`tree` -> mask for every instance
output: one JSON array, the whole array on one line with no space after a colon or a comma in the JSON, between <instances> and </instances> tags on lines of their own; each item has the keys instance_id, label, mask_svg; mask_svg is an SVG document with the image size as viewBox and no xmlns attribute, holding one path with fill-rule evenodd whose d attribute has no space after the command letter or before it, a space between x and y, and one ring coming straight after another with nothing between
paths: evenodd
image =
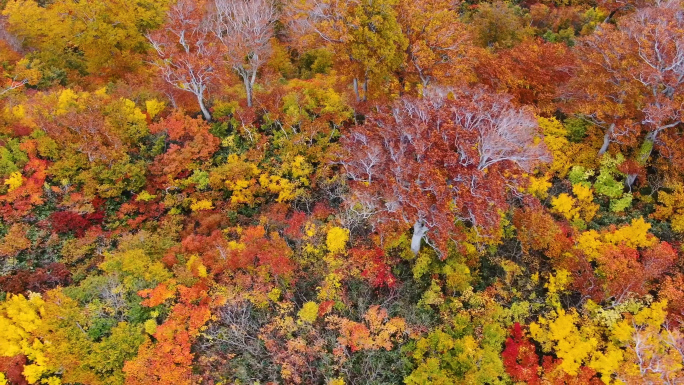
<instances>
[{"instance_id":1,"label":"tree","mask_svg":"<svg viewBox=\"0 0 684 385\"><path fill-rule=\"evenodd\" d=\"M209 89L218 78L222 52L218 43L212 39L208 23L205 17L204 2L195 0L180 0L170 8L167 14L167 23L160 29L146 36L158 54L159 60L155 62L164 80L169 84L181 90L192 93L196 98L205 120L211 120L211 115L205 104L205 97Z\"/></svg>"},{"instance_id":2,"label":"tree","mask_svg":"<svg viewBox=\"0 0 684 385\"><path fill-rule=\"evenodd\" d=\"M423 0L421 1L399 1L396 6L397 10L397 20L408 43L406 50L408 54L406 68L408 73L418 77L423 87L427 87L431 83L436 82L440 84L453 83L461 75L467 71L465 64L466 59L471 43L471 37L465 25L459 21L459 16L452 0Z\"/></svg>"},{"instance_id":3,"label":"tree","mask_svg":"<svg viewBox=\"0 0 684 385\"><path fill-rule=\"evenodd\" d=\"M202 327L211 318L206 291L179 286L165 298L173 298L177 289L179 300L171 309L169 316L161 325L155 326L153 335L155 343L149 339L140 345L137 356L124 364L123 371L126 376L125 383L139 385L166 384L170 383L188 385L196 383L195 376L192 372L192 366L194 354L191 350L193 342L199 334ZM150 301L155 297L150 297L155 289L140 292L140 296L149 297L142 305L155 306L160 304Z\"/></svg>"},{"instance_id":4,"label":"tree","mask_svg":"<svg viewBox=\"0 0 684 385\"><path fill-rule=\"evenodd\" d=\"M30 0L15 0L7 2L3 12L8 18L8 30L24 41L25 46L38 50L32 54L46 64L46 68L54 67L69 71L73 74L89 74L108 77L119 76L136 69L142 64L142 56L146 50L144 34L160 25L163 20L163 10L169 0L144 0L133 2L122 0L103 0L95 2L87 2L72 0L41 2Z\"/></svg>"},{"instance_id":5,"label":"tree","mask_svg":"<svg viewBox=\"0 0 684 385\"><path fill-rule=\"evenodd\" d=\"M684 99L684 19L680 1L676 0L640 10L635 13L620 19L617 26L603 25L592 35L580 40L578 46L579 70L571 85L571 106L605 130L603 143L598 153L602 155L608 150L610 143L615 142L633 146L641 137L642 143L635 158L642 164L647 161L661 133L678 126L684 121L681 111Z\"/></svg>"},{"instance_id":6,"label":"tree","mask_svg":"<svg viewBox=\"0 0 684 385\"><path fill-rule=\"evenodd\" d=\"M211 30L224 46L229 65L236 71L242 79L245 87L248 108L253 106L253 90L259 68L268 60L272 52L270 40L273 35L273 25L276 20L276 10L271 0L213 0L211 16Z\"/></svg>"},{"instance_id":7,"label":"tree","mask_svg":"<svg viewBox=\"0 0 684 385\"><path fill-rule=\"evenodd\" d=\"M396 0L356 0L350 1L328 0L309 0L293 4L293 19L294 29L304 36L313 35L316 41L331 45L339 53L341 64L345 66L345 71L350 72L354 78L354 89L358 102L361 98L358 87L359 79L363 80L364 95L362 99L367 100L368 85L369 81L377 81L386 79L405 62L405 52L408 43L397 20Z\"/></svg>"},{"instance_id":8,"label":"tree","mask_svg":"<svg viewBox=\"0 0 684 385\"><path fill-rule=\"evenodd\" d=\"M351 183L353 199L350 205L360 204L374 215L376 223L386 228L390 225L404 226L413 225L414 231L411 246L414 253L418 252L421 240L429 230L433 233L427 241L434 241L437 249L444 254L449 239L464 239L466 232L463 226L470 225L483 236L492 236L498 227L501 210L506 210L506 190L516 184L516 178L523 170L529 170L538 162L547 158L546 149L537 136L537 122L530 110L513 108L508 96L486 93L480 89L454 93L433 93L421 99L406 96L394 103L391 109L382 109L368 116L364 125L356 127L341 140L345 150L341 162Z\"/></svg>"}]
</instances>

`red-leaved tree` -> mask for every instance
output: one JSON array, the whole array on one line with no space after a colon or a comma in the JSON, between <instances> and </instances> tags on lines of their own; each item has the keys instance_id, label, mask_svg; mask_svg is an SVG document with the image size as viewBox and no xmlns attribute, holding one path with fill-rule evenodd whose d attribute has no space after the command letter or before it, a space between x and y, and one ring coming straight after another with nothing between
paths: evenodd
<instances>
[{"instance_id":1,"label":"red-leaved tree","mask_svg":"<svg viewBox=\"0 0 684 385\"><path fill-rule=\"evenodd\" d=\"M205 120L211 120L211 115L205 104L205 98L209 89L218 77L218 72L221 68L221 46L213 40L205 16L205 10L203 2L194 0L180 0L169 9L167 16L167 23L160 29L146 36L158 54L159 60L154 63L159 69L163 80L177 88L191 93L196 97Z\"/></svg>"},{"instance_id":2,"label":"red-leaved tree","mask_svg":"<svg viewBox=\"0 0 684 385\"><path fill-rule=\"evenodd\" d=\"M413 225L412 252L418 253L423 238L444 254L449 240L463 240L465 235L464 227L471 226L483 237L493 236L499 225L500 211L507 208L506 195L517 182L522 171L531 169L537 162L548 158L546 149L538 134L536 119L531 111L513 107L508 96L487 93L481 90L470 90L453 93L432 91L423 98L404 97L396 102L391 109L381 109L369 115L364 124L355 128L341 140L345 150L341 161L351 185L353 196L349 205L357 210L361 209L381 227L403 230Z\"/></svg>"}]
</instances>

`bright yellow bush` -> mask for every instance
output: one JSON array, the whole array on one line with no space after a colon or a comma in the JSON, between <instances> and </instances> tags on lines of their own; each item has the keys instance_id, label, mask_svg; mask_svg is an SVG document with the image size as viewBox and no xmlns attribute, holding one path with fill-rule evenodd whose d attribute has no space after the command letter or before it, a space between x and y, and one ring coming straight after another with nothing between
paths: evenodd
<instances>
[{"instance_id":1,"label":"bright yellow bush","mask_svg":"<svg viewBox=\"0 0 684 385\"><path fill-rule=\"evenodd\" d=\"M346 244L349 239L349 230L338 227L332 227L328 232L326 240L326 244L329 252L334 253L339 253L344 251L346 247Z\"/></svg>"},{"instance_id":2,"label":"bright yellow bush","mask_svg":"<svg viewBox=\"0 0 684 385\"><path fill-rule=\"evenodd\" d=\"M566 193L559 194L559 196L552 198L551 205L552 203L552 211L562 215L569 220L576 220L579 216L579 208L575 207L576 203L575 199Z\"/></svg>"},{"instance_id":3,"label":"bright yellow bush","mask_svg":"<svg viewBox=\"0 0 684 385\"><path fill-rule=\"evenodd\" d=\"M541 343L542 347L545 352L555 352L558 358L562 359L561 368L567 373L571 375L577 375L580 367L590 361L592 353L595 351L599 344L599 340L596 338L594 329L589 326L578 328L576 324L580 323L580 318L574 309L568 313L562 309L558 309L547 318L540 317L538 322L530 324L530 332L533 338Z\"/></svg>"},{"instance_id":4,"label":"bright yellow bush","mask_svg":"<svg viewBox=\"0 0 684 385\"><path fill-rule=\"evenodd\" d=\"M197 201L196 199L192 199L192 202L190 206L191 210L194 212L205 210L210 210L214 208L213 203L209 200L203 200Z\"/></svg>"},{"instance_id":5,"label":"bright yellow bush","mask_svg":"<svg viewBox=\"0 0 684 385\"><path fill-rule=\"evenodd\" d=\"M23 184L24 180L22 174L19 172L14 172L10 174L10 175L4 182L4 184L8 186L8 192L12 192L18 188Z\"/></svg>"},{"instance_id":6,"label":"bright yellow bush","mask_svg":"<svg viewBox=\"0 0 684 385\"><path fill-rule=\"evenodd\" d=\"M298 313L298 317L304 322L311 323L315 322L318 316L319 306L316 302L309 301L304 304Z\"/></svg>"},{"instance_id":7,"label":"bright yellow bush","mask_svg":"<svg viewBox=\"0 0 684 385\"><path fill-rule=\"evenodd\" d=\"M544 176L537 178L531 175L529 178L530 183L528 187L528 192L533 195L537 196L540 199L545 199L548 195L548 190L552 185L548 180L548 176Z\"/></svg>"},{"instance_id":8,"label":"bright yellow bush","mask_svg":"<svg viewBox=\"0 0 684 385\"><path fill-rule=\"evenodd\" d=\"M631 224L622 227L611 233L604 234L604 237L606 241L615 245L622 244L632 248L645 248L653 246L658 242L657 238L648 232L652 226L644 220L642 217L632 220Z\"/></svg>"}]
</instances>

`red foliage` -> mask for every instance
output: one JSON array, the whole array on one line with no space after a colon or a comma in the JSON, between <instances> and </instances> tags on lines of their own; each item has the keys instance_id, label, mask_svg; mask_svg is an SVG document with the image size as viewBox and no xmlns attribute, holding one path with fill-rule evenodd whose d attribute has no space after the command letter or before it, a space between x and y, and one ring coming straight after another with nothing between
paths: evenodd
<instances>
[{"instance_id":1,"label":"red foliage","mask_svg":"<svg viewBox=\"0 0 684 385\"><path fill-rule=\"evenodd\" d=\"M668 242L661 242L641 252L623 245L606 247L597 262L599 263L595 274L603 289L603 295L597 298L594 292L594 299L599 300L612 297L620 300L631 294L643 295L649 292L654 286L655 281L661 277L669 269L673 266L677 258L677 253Z\"/></svg>"},{"instance_id":2,"label":"red foliage","mask_svg":"<svg viewBox=\"0 0 684 385\"><path fill-rule=\"evenodd\" d=\"M448 240L466 237L462 225L477 227L482 237L494 236L500 220L499 210L507 209L506 194L509 186L520 183L519 174L547 157L546 148L538 142L537 122L531 110L516 108L507 96L491 94L481 90L465 90L459 93L434 91L420 99L405 97L399 100L389 109L381 109L369 115L363 125L356 128L341 140L346 151L341 157L354 197L348 204L368 213L378 213L374 217L382 232L399 225L404 232L411 226L424 232L442 253L446 252Z\"/></svg>"},{"instance_id":3,"label":"red foliage","mask_svg":"<svg viewBox=\"0 0 684 385\"><path fill-rule=\"evenodd\" d=\"M290 238L296 239L301 238L302 234L301 230L303 226L307 219L306 213L299 211L295 211L292 215L287 221L287 226L284 231L284 235Z\"/></svg>"},{"instance_id":4,"label":"red foliage","mask_svg":"<svg viewBox=\"0 0 684 385\"><path fill-rule=\"evenodd\" d=\"M584 366L580 367L578 374L574 377L566 373L558 366L562 363L562 359L555 359L550 356L544 356L542 366L544 374L543 377L545 385L547 383L555 385L600 385L604 383L595 375L597 374L594 370Z\"/></svg>"},{"instance_id":5,"label":"red foliage","mask_svg":"<svg viewBox=\"0 0 684 385\"><path fill-rule=\"evenodd\" d=\"M539 366L539 357L536 353L536 347L526 338L521 325L517 322L510 331L511 335L506 341L504 350L502 354L503 363L507 373L516 381L522 381L532 385L541 384L541 380L539 376L540 367Z\"/></svg>"},{"instance_id":6,"label":"red foliage","mask_svg":"<svg viewBox=\"0 0 684 385\"><path fill-rule=\"evenodd\" d=\"M385 287L391 289L396 288L398 280L391 272L391 267L387 264L386 257L383 250L377 247L374 249L354 248L349 252L351 256L352 262L360 265L362 271L361 276L369 281L372 286L376 288Z\"/></svg>"},{"instance_id":7,"label":"red foliage","mask_svg":"<svg viewBox=\"0 0 684 385\"><path fill-rule=\"evenodd\" d=\"M22 355L18 355L13 357L4 357L0 356L0 372L4 373L9 383L13 385L28 385L28 381L24 378L23 373L24 366L27 362L26 356Z\"/></svg>"},{"instance_id":8,"label":"red foliage","mask_svg":"<svg viewBox=\"0 0 684 385\"><path fill-rule=\"evenodd\" d=\"M140 346L137 357L125 363L123 370L126 374L126 383L135 385L190 384L196 383L195 376L192 372L192 366L194 355L191 350L192 345L199 333L200 329L210 318L210 314L206 290L202 287L190 288L179 286L177 290L178 294L178 303L173 306L170 314L163 324L158 326L154 334L155 342L149 340ZM173 296L175 292L171 292L169 296ZM165 285L163 291L167 290Z\"/></svg>"},{"instance_id":9,"label":"red foliage","mask_svg":"<svg viewBox=\"0 0 684 385\"><path fill-rule=\"evenodd\" d=\"M36 157L36 144L34 140L29 140L21 143L20 148L29 155L29 162L25 165L22 173L24 178L23 184L18 188L4 195L0 195L0 214L4 220L11 222L25 217L34 207L43 203L43 188L46 178L46 172L49 162Z\"/></svg>"},{"instance_id":10,"label":"red foliage","mask_svg":"<svg viewBox=\"0 0 684 385\"><path fill-rule=\"evenodd\" d=\"M270 271L272 275L276 276L291 277L295 267L290 258L292 252L283 238L274 233L267 237L265 229L261 226L255 226L244 229L239 242L245 246L243 249L236 249L229 252L227 263L231 270L256 268L259 267L265 268Z\"/></svg>"},{"instance_id":11,"label":"red foliage","mask_svg":"<svg viewBox=\"0 0 684 385\"><path fill-rule=\"evenodd\" d=\"M51 214L50 218L50 222L54 231L60 234L65 234L73 232L78 237L82 237L89 228L102 222L104 218L104 213L98 211L84 215L82 215L68 211L59 211Z\"/></svg>"},{"instance_id":12,"label":"red foliage","mask_svg":"<svg viewBox=\"0 0 684 385\"><path fill-rule=\"evenodd\" d=\"M42 268L38 268L33 271L27 270L19 270L15 271L11 274L0 277L0 291L2 291L16 294L21 293L25 293L29 291L33 292L42 293L58 286L64 286L71 283L71 274L64 264L60 263L52 263Z\"/></svg>"},{"instance_id":13,"label":"red foliage","mask_svg":"<svg viewBox=\"0 0 684 385\"><path fill-rule=\"evenodd\" d=\"M177 112L150 127L151 133L167 133L169 142L168 150L156 158L149 168L159 188L169 187L169 178L175 179L190 175L190 166L196 162L209 159L219 148L220 140L209 132L209 125L200 119L194 119L183 114Z\"/></svg>"},{"instance_id":14,"label":"red foliage","mask_svg":"<svg viewBox=\"0 0 684 385\"><path fill-rule=\"evenodd\" d=\"M669 316L675 321L680 324L684 323L684 274L679 273L673 277L667 277L660 288L659 296L666 298L668 301Z\"/></svg>"},{"instance_id":15,"label":"red foliage","mask_svg":"<svg viewBox=\"0 0 684 385\"><path fill-rule=\"evenodd\" d=\"M496 55L492 54L485 54L476 68L480 81L498 91L505 92L513 96L515 102L521 105L536 105L544 111L550 111L553 107L553 100L557 95L559 87L570 80L573 56L565 43L549 43L540 40L527 40L512 48L500 52Z\"/></svg>"}]
</instances>

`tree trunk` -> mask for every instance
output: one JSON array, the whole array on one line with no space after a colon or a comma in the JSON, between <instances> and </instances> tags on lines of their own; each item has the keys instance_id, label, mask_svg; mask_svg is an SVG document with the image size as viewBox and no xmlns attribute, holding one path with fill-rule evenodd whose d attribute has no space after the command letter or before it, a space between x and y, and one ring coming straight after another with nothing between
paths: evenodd
<instances>
[{"instance_id":1,"label":"tree trunk","mask_svg":"<svg viewBox=\"0 0 684 385\"><path fill-rule=\"evenodd\" d=\"M247 100L247 106L251 108L252 106L252 96L253 86L248 75L246 73L243 77Z\"/></svg>"},{"instance_id":2,"label":"tree trunk","mask_svg":"<svg viewBox=\"0 0 684 385\"><path fill-rule=\"evenodd\" d=\"M211 121L212 118L210 113L206 107L204 103L203 97L201 93L200 95L197 96L200 108L205 120L210 121Z\"/></svg>"},{"instance_id":3,"label":"tree trunk","mask_svg":"<svg viewBox=\"0 0 684 385\"><path fill-rule=\"evenodd\" d=\"M627 176L625 182L626 185L629 189L631 193L631 190L632 186L636 180L638 174L627 174Z\"/></svg>"},{"instance_id":4,"label":"tree trunk","mask_svg":"<svg viewBox=\"0 0 684 385\"><path fill-rule=\"evenodd\" d=\"M360 97L359 92L358 82L357 78L354 78L353 81L353 86L356 98L357 103L358 102L360 101Z\"/></svg>"},{"instance_id":5,"label":"tree trunk","mask_svg":"<svg viewBox=\"0 0 684 385\"><path fill-rule=\"evenodd\" d=\"M649 158L651 154L659 131L655 130L648 133L645 138L640 150L638 161L640 164L644 165Z\"/></svg>"},{"instance_id":6,"label":"tree trunk","mask_svg":"<svg viewBox=\"0 0 684 385\"><path fill-rule=\"evenodd\" d=\"M608 149L610 143L610 139L614 130L615 126L615 124L611 124L609 128L604 135L604 139L603 144L601 148L598 153L598 157L604 154Z\"/></svg>"},{"instance_id":7,"label":"tree trunk","mask_svg":"<svg viewBox=\"0 0 684 385\"><path fill-rule=\"evenodd\" d=\"M369 78L365 77L363 87L364 92L363 101L367 101L368 87L368 79Z\"/></svg>"},{"instance_id":8,"label":"tree trunk","mask_svg":"<svg viewBox=\"0 0 684 385\"><path fill-rule=\"evenodd\" d=\"M411 243L411 250L416 256L420 250L422 240L425 235L429 229L429 228L420 222L422 221L417 221L414 225L414 229L412 238Z\"/></svg>"}]
</instances>

